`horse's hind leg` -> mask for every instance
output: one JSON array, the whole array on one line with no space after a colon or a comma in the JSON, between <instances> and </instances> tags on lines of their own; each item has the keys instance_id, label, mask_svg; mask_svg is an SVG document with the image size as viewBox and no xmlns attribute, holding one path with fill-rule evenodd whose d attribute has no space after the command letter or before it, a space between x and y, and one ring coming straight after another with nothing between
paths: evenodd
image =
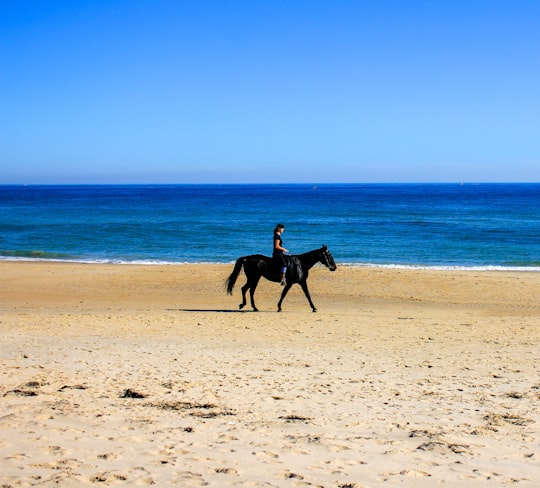
<instances>
[{"instance_id":1,"label":"horse's hind leg","mask_svg":"<svg viewBox=\"0 0 540 488\"><path fill-rule=\"evenodd\" d=\"M240 311L242 309L243 309L247 302L246 299L246 293L247 291L250 287L249 281L241 288L242 292L242 302L239 306Z\"/></svg>"},{"instance_id":2,"label":"horse's hind leg","mask_svg":"<svg viewBox=\"0 0 540 488\"><path fill-rule=\"evenodd\" d=\"M258 284L259 280L260 279L256 279L251 285L250 292L250 298L253 311L258 311L257 307L256 307L254 299L254 294Z\"/></svg>"},{"instance_id":3,"label":"horse's hind leg","mask_svg":"<svg viewBox=\"0 0 540 488\"><path fill-rule=\"evenodd\" d=\"M246 297L246 293L249 289L250 295L250 299L253 310L254 311L258 311L254 301L254 294L258 283L258 279L254 283L248 281L242 288L242 302L239 306L240 310L244 308L247 302Z\"/></svg>"}]
</instances>

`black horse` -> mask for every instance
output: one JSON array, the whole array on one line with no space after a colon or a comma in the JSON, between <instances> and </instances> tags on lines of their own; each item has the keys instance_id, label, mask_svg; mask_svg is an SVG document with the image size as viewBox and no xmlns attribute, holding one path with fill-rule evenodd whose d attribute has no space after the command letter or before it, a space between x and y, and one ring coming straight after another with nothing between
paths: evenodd
<instances>
[{"instance_id":1,"label":"black horse","mask_svg":"<svg viewBox=\"0 0 540 488\"><path fill-rule=\"evenodd\" d=\"M248 281L242 288L242 294L243 302L238 306L241 310L246 304L246 291L250 290L251 305L254 311L258 311L254 301L254 294L261 276L272 282L279 282L281 277L280 268L281 264L275 262L272 258L259 254L239 258L236 262L233 271L226 281L227 291L232 296L233 288L243 266ZM334 272L337 267L333 258L325 244L321 248L299 255L287 256L288 262L286 278L287 283L284 288L278 303L278 312L281 312L281 306L284 299L293 284L298 283L301 287L313 311L317 311L311 299L307 284L309 271L318 261Z\"/></svg>"}]
</instances>

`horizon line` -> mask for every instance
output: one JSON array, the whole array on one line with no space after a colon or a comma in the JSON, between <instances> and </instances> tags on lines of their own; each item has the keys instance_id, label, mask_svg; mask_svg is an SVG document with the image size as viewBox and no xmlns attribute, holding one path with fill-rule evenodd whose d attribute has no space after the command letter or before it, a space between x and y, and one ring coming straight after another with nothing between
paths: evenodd
<instances>
[{"instance_id":1,"label":"horizon line","mask_svg":"<svg viewBox=\"0 0 540 488\"><path fill-rule=\"evenodd\" d=\"M388 181L384 182L376 181L351 181L347 182L227 182L223 183L217 182L134 182L127 183L115 182L98 183L100 182L84 183L80 182L64 183L47 182L45 183L4 183L0 182L0 186L18 186L22 187L37 186L242 186L257 185L280 186L311 186L315 187L320 186L338 185L342 186L349 185L459 185L473 185L496 184L506 185L509 184L540 184L540 181L435 181L431 182L413 181L408 182L396 181Z\"/></svg>"}]
</instances>

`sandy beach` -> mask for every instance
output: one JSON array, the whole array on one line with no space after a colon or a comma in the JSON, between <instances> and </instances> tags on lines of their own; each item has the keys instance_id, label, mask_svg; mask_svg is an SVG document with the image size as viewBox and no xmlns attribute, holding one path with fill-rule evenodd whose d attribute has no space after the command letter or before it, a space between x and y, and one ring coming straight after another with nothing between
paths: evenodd
<instances>
[{"instance_id":1,"label":"sandy beach","mask_svg":"<svg viewBox=\"0 0 540 488\"><path fill-rule=\"evenodd\" d=\"M334 274L319 266L313 269L308 283L319 313L312 313L299 287L292 288L280 314L276 312L281 286L261 280L256 296L259 312L239 311L241 278L232 296L225 294L224 283L233 265L188 265L146 266L5 261L0 263L0 487L106 485L116 486L363 487L449 487L540 486L540 272L451 271L339 267Z\"/></svg>"}]
</instances>

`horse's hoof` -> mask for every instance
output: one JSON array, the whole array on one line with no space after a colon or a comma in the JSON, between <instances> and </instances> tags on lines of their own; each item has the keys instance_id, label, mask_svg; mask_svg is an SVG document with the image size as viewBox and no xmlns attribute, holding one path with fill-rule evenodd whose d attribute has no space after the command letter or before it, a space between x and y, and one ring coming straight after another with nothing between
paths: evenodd
<instances>
[{"instance_id":1,"label":"horse's hoof","mask_svg":"<svg viewBox=\"0 0 540 488\"><path fill-rule=\"evenodd\" d=\"M253 310L253 312L257 312L260 310L254 307Z\"/></svg>"},{"instance_id":2,"label":"horse's hoof","mask_svg":"<svg viewBox=\"0 0 540 488\"><path fill-rule=\"evenodd\" d=\"M318 311L316 310L318 309L314 308L312 309L313 313L316 313Z\"/></svg>"},{"instance_id":3,"label":"horse's hoof","mask_svg":"<svg viewBox=\"0 0 540 488\"><path fill-rule=\"evenodd\" d=\"M239 307L240 311L241 310L244 308L244 304L240 304Z\"/></svg>"},{"instance_id":4,"label":"horse's hoof","mask_svg":"<svg viewBox=\"0 0 540 488\"><path fill-rule=\"evenodd\" d=\"M277 312L282 312L282 309L280 308L278 308Z\"/></svg>"}]
</instances>

